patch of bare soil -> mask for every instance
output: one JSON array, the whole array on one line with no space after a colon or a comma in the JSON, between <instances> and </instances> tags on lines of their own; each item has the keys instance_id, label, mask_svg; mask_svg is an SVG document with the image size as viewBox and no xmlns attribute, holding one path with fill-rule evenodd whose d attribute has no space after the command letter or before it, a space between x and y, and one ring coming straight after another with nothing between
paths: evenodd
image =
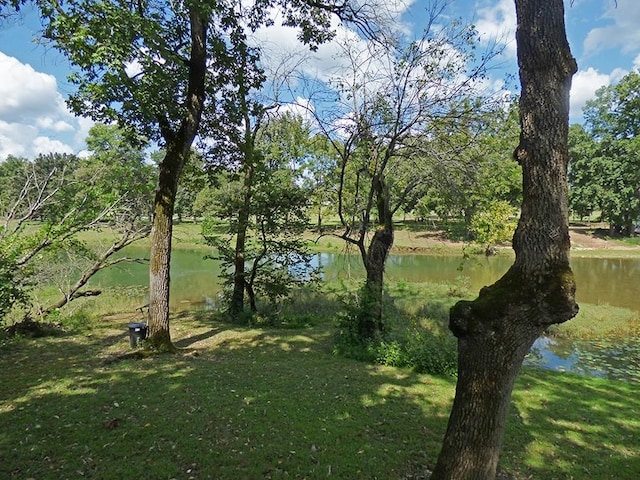
<instances>
[{"instance_id":1,"label":"patch of bare soil","mask_svg":"<svg viewBox=\"0 0 640 480\"><path fill-rule=\"evenodd\" d=\"M638 247L630 245L625 245L605 237L602 231L597 229L572 228L570 231L571 244L573 249L603 249L626 250L631 250L638 249Z\"/></svg>"},{"instance_id":2,"label":"patch of bare soil","mask_svg":"<svg viewBox=\"0 0 640 480\"><path fill-rule=\"evenodd\" d=\"M445 233L441 231L412 231L399 229L395 233L393 252L398 253L432 253L440 250L455 251L460 251L469 244L458 241L452 241L446 237ZM571 227L570 232L572 250L591 250L595 249L612 250L640 250L639 246L626 245L607 236L606 230L580 227Z\"/></svg>"}]
</instances>

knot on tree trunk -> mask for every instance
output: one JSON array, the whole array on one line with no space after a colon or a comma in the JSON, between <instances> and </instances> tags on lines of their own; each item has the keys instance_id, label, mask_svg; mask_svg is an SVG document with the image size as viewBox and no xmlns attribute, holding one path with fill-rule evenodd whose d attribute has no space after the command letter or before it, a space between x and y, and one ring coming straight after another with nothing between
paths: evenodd
<instances>
[{"instance_id":1,"label":"knot on tree trunk","mask_svg":"<svg viewBox=\"0 0 640 480\"><path fill-rule=\"evenodd\" d=\"M513 266L504 276L491 286L482 288L477 298L472 301L459 301L451 308L449 328L456 337L460 338L470 335L479 336L492 335L501 331L506 324L520 323L541 330L553 324L562 323L574 317L578 311L578 306L575 300L575 283L572 269L567 265L540 276L527 276Z\"/></svg>"}]
</instances>

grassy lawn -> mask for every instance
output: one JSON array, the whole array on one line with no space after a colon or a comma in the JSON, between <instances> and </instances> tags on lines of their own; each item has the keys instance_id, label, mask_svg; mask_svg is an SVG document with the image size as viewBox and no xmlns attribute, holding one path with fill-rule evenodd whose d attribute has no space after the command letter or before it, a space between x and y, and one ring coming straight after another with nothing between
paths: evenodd
<instances>
[{"instance_id":1,"label":"grassy lawn","mask_svg":"<svg viewBox=\"0 0 640 480\"><path fill-rule=\"evenodd\" d=\"M283 478L392 479L427 478L427 469L435 463L455 388L455 379L419 375L407 370L370 365L331 355L331 325L297 329L248 329L215 322L205 316L184 313L173 319L173 337L182 350L178 355L118 359L117 354L130 351L126 331L127 317L110 317L81 334L35 339L19 338L0 344L0 478L43 479L83 478L110 479L274 479ZM637 480L640 476L640 401L635 383L581 377L525 368L516 387L506 433L500 478L527 479L596 479Z\"/></svg>"},{"instance_id":2,"label":"grassy lawn","mask_svg":"<svg viewBox=\"0 0 640 480\"><path fill-rule=\"evenodd\" d=\"M153 357L130 355L126 324L140 319L140 289L124 287L75 302L65 311L64 325L74 332L49 338L0 340L0 479L265 479L426 479L437 457L455 390L455 378L418 374L406 369L372 365L333 355L333 321L343 307L336 299L357 288L359 282L324 284L324 293L316 298L298 298L290 319L307 321L280 322L297 328L244 328L214 321L204 313L180 312L172 320L172 336L181 350L179 354ZM499 479L596 479L637 480L640 476L640 399L637 382L590 378L526 367L517 382L508 419ZM396 305L391 317L397 323L430 321L429 327L445 331L449 308L457 299L476 297L463 287L398 283L387 284ZM638 314L625 308L584 304L578 318L552 330L553 337L585 340L638 337ZM396 234L396 252L462 255L462 244L448 241L437 234L405 227ZM201 239L199 225L186 223L175 226L175 248L209 250ZM577 250L573 256L638 256L640 250L631 244L625 249L612 248ZM313 247L320 251L344 251L341 240L326 235ZM105 240L105 232L82 233L91 245ZM52 292L42 288L38 292L44 302Z\"/></svg>"}]
</instances>

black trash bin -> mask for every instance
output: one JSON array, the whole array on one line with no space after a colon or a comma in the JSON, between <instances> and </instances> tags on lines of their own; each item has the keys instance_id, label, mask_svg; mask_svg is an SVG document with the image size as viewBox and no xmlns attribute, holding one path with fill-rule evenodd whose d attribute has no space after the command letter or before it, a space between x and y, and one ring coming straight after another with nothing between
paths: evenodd
<instances>
[{"instance_id":1,"label":"black trash bin","mask_svg":"<svg viewBox=\"0 0 640 480\"><path fill-rule=\"evenodd\" d=\"M130 342L131 347L137 347L140 343L140 341L146 339L147 335L147 323L128 323Z\"/></svg>"}]
</instances>

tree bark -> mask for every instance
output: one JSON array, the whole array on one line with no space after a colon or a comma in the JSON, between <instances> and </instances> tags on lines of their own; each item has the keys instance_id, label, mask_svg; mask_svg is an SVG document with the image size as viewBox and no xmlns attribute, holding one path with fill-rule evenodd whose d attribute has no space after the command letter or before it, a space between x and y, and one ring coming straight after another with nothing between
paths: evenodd
<instances>
[{"instance_id":1,"label":"tree bark","mask_svg":"<svg viewBox=\"0 0 640 480\"><path fill-rule=\"evenodd\" d=\"M515 0L518 24L516 34L521 85L520 114L521 136L513 157L523 166L523 200L520 219L513 240L516 259L509 271L493 285L483 288L476 300L458 302L450 311L450 328L458 340L458 378L455 398L441 452L431 479L436 480L495 479L506 418L513 386L523 360L535 339L550 325L567 321L577 313L574 278L569 263L568 205L566 180L568 157L567 143L570 81L577 68L565 37L563 0Z\"/></svg>"},{"instance_id":2,"label":"tree bark","mask_svg":"<svg viewBox=\"0 0 640 480\"><path fill-rule=\"evenodd\" d=\"M148 325L149 336L146 345L150 348L162 351L175 351L171 341L169 325L169 302L171 243L174 207L180 173L186 162L194 139L198 131L204 103L205 93L207 50L207 33L208 21L196 7L190 7L191 45L188 86L185 104L185 115L177 132L172 130L167 120L162 117L159 121L163 136L167 144L167 152L159 167L158 183L155 198L151 236L149 303Z\"/></svg>"},{"instance_id":3,"label":"tree bark","mask_svg":"<svg viewBox=\"0 0 640 480\"><path fill-rule=\"evenodd\" d=\"M234 259L233 289L230 302L229 311L232 316L236 316L240 314L244 311L245 290L246 286L245 271L245 258L246 238L249 222L251 207L254 172L253 164L250 158L247 162L243 185L243 195L242 204L238 213L238 219ZM256 304L253 299L252 304Z\"/></svg>"},{"instance_id":4,"label":"tree bark","mask_svg":"<svg viewBox=\"0 0 640 480\"><path fill-rule=\"evenodd\" d=\"M378 225L367 250L364 262L366 273L366 279L364 290L363 308L360 315L358 327L360 338L366 339L378 337L384 332L383 313L383 286L385 265L394 240L393 213L390 207L390 194L383 176L379 175L371 181L376 201L378 220Z\"/></svg>"}]
</instances>

